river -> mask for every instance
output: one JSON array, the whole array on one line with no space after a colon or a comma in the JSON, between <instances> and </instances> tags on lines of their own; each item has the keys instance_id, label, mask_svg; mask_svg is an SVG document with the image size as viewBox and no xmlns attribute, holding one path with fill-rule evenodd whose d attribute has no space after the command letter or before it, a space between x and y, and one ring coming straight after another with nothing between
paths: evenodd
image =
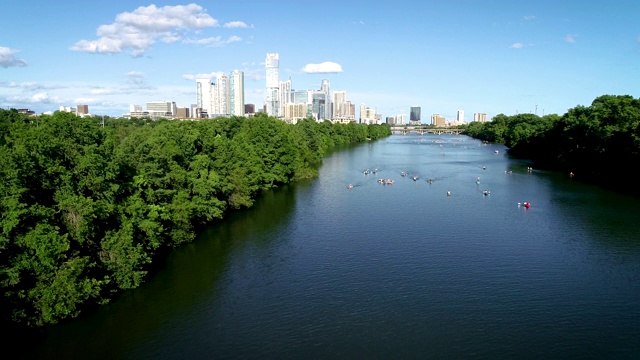
<instances>
[{"instance_id":1,"label":"river","mask_svg":"<svg viewBox=\"0 0 640 360\"><path fill-rule=\"evenodd\" d=\"M640 200L573 180L568 175L531 169L526 161L511 159L502 145L485 144L461 135L397 135L332 153L325 158L317 179L304 181L265 193L251 210L235 214L222 224L210 226L196 241L178 249L168 259L164 268L141 286L89 316L49 329L46 339L33 347L34 358L95 359L314 359L543 358L569 359L638 358L640 349ZM395 180L391 186L378 183L378 178ZM364 175L365 168L377 172Z\"/></svg>"}]
</instances>

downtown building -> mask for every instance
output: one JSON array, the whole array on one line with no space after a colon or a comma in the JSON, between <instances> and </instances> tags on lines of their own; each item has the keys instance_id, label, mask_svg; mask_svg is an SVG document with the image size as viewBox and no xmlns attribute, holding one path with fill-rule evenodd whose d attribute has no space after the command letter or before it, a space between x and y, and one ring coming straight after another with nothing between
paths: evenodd
<instances>
[{"instance_id":1,"label":"downtown building","mask_svg":"<svg viewBox=\"0 0 640 360\"><path fill-rule=\"evenodd\" d=\"M296 90L292 89L290 80L281 83L281 93L280 99L283 109L281 118L289 123L293 123L305 118L312 118L318 122L327 120L332 122L334 111L332 105L330 85L329 80L325 79L321 81L320 90ZM345 111L346 115L350 112Z\"/></svg>"},{"instance_id":2,"label":"downtown building","mask_svg":"<svg viewBox=\"0 0 640 360\"><path fill-rule=\"evenodd\" d=\"M418 106L413 106L411 107L410 108L410 120L409 124L412 125L420 125L421 123L421 108Z\"/></svg>"},{"instance_id":3,"label":"downtown building","mask_svg":"<svg viewBox=\"0 0 640 360\"><path fill-rule=\"evenodd\" d=\"M360 104L360 115L359 122L362 124L382 124L382 114L377 114L375 109L367 106L364 104Z\"/></svg>"},{"instance_id":4,"label":"downtown building","mask_svg":"<svg viewBox=\"0 0 640 360\"><path fill-rule=\"evenodd\" d=\"M196 78L196 105L195 112L192 110L192 116L196 118L213 118L222 116L227 117L233 115L240 116L244 116L245 112L244 105L244 72L235 69L229 76L222 74L217 74L215 83L211 83L211 77L205 76Z\"/></svg>"},{"instance_id":5,"label":"downtown building","mask_svg":"<svg viewBox=\"0 0 640 360\"><path fill-rule=\"evenodd\" d=\"M313 117L316 121L321 122L327 120L332 120L332 105L330 85L329 80L323 79L319 90L311 90L311 112Z\"/></svg>"},{"instance_id":6,"label":"downtown building","mask_svg":"<svg viewBox=\"0 0 640 360\"><path fill-rule=\"evenodd\" d=\"M432 117L432 125L434 125L436 127L445 127L446 125L446 118L438 114L433 114Z\"/></svg>"},{"instance_id":7,"label":"downtown building","mask_svg":"<svg viewBox=\"0 0 640 360\"><path fill-rule=\"evenodd\" d=\"M203 76L196 78L196 107L195 111L192 111L192 115L196 118L208 118L210 113L213 114L213 108L212 104L213 100L211 78Z\"/></svg>"},{"instance_id":8,"label":"downtown building","mask_svg":"<svg viewBox=\"0 0 640 360\"><path fill-rule=\"evenodd\" d=\"M326 121L339 122L355 122L355 105L346 99L346 91L331 91L331 85L329 79L322 79L319 89L305 90L295 90L290 79L283 81L279 81L279 55L275 53L267 53L265 62L266 80L264 112L269 116L279 118L288 123L295 123L302 119L311 118L318 122ZM371 122L376 122L375 112L371 117Z\"/></svg>"},{"instance_id":9,"label":"downtown building","mask_svg":"<svg viewBox=\"0 0 640 360\"><path fill-rule=\"evenodd\" d=\"M273 117L279 117L280 103L279 64L279 53L267 53L265 62L266 76L266 114Z\"/></svg>"},{"instance_id":10,"label":"downtown building","mask_svg":"<svg viewBox=\"0 0 640 360\"><path fill-rule=\"evenodd\" d=\"M78 104L77 107L77 115L82 117L89 116L90 116L88 105L84 104Z\"/></svg>"},{"instance_id":11,"label":"downtown building","mask_svg":"<svg viewBox=\"0 0 640 360\"><path fill-rule=\"evenodd\" d=\"M177 107L175 102L169 101L154 101L146 103L146 111L149 117L153 119L164 118L173 118L177 116Z\"/></svg>"},{"instance_id":12,"label":"downtown building","mask_svg":"<svg viewBox=\"0 0 640 360\"><path fill-rule=\"evenodd\" d=\"M241 117L245 115L244 92L244 73L238 70L234 70L230 76L230 114L233 116L239 116Z\"/></svg>"},{"instance_id":13,"label":"downtown building","mask_svg":"<svg viewBox=\"0 0 640 360\"><path fill-rule=\"evenodd\" d=\"M487 114L485 113L474 113L474 121L477 122L487 122Z\"/></svg>"},{"instance_id":14,"label":"downtown building","mask_svg":"<svg viewBox=\"0 0 640 360\"><path fill-rule=\"evenodd\" d=\"M346 91L338 90L333 92L333 114L332 118L333 122L340 122L342 123L355 122L355 105L346 99Z\"/></svg>"}]
</instances>

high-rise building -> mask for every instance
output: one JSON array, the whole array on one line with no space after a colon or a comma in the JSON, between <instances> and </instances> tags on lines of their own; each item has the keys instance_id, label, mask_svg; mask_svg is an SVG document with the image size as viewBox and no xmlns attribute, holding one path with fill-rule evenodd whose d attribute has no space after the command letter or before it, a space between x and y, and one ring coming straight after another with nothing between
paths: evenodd
<instances>
[{"instance_id":1,"label":"high-rise building","mask_svg":"<svg viewBox=\"0 0 640 360\"><path fill-rule=\"evenodd\" d=\"M351 101L347 101L346 104L347 109L348 107L348 113L347 115L349 119L351 122L355 122L355 103L354 105Z\"/></svg>"},{"instance_id":2,"label":"high-rise building","mask_svg":"<svg viewBox=\"0 0 640 360\"><path fill-rule=\"evenodd\" d=\"M446 122L444 117L438 114L433 114L432 117L432 125L436 126L437 127L444 127L446 126Z\"/></svg>"},{"instance_id":3,"label":"high-rise building","mask_svg":"<svg viewBox=\"0 0 640 360\"><path fill-rule=\"evenodd\" d=\"M284 113L284 119L286 122L295 124L298 121L306 118L307 114L307 105L301 103L297 104L293 103L289 103L285 106Z\"/></svg>"},{"instance_id":4,"label":"high-rise building","mask_svg":"<svg viewBox=\"0 0 640 360\"><path fill-rule=\"evenodd\" d=\"M340 90L335 90L333 93L333 101L334 105L337 104L346 102L346 91Z\"/></svg>"},{"instance_id":5,"label":"high-rise building","mask_svg":"<svg viewBox=\"0 0 640 360\"><path fill-rule=\"evenodd\" d=\"M293 96L292 83L290 79L279 83L279 108L278 112L282 117L284 114L284 109L286 105L293 102Z\"/></svg>"},{"instance_id":6,"label":"high-rise building","mask_svg":"<svg viewBox=\"0 0 640 360\"><path fill-rule=\"evenodd\" d=\"M337 121L346 122L351 121L355 121L355 105L346 99L346 92L341 90L337 90L333 92L333 113L332 120Z\"/></svg>"},{"instance_id":7,"label":"high-rise building","mask_svg":"<svg viewBox=\"0 0 640 360\"><path fill-rule=\"evenodd\" d=\"M421 108L418 106L413 106L411 107L410 108L410 124L420 124L421 122Z\"/></svg>"},{"instance_id":8,"label":"high-rise building","mask_svg":"<svg viewBox=\"0 0 640 360\"><path fill-rule=\"evenodd\" d=\"M340 119L346 117L347 110L345 109L346 101L346 92L341 90L337 90L333 92L333 119Z\"/></svg>"},{"instance_id":9,"label":"high-rise building","mask_svg":"<svg viewBox=\"0 0 640 360\"><path fill-rule=\"evenodd\" d=\"M311 96L312 104L311 102L312 112L316 120L317 121L321 122L327 119L331 119L326 116L328 109L326 101L326 97L324 93L320 91L313 91Z\"/></svg>"},{"instance_id":10,"label":"high-rise building","mask_svg":"<svg viewBox=\"0 0 640 360\"><path fill-rule=\"evenodd\" d=\"M83 115L87 115L89 114L88 105L80 104L78 104L77 107L77 114L81 116Z\"/></svg>"},{"instance_id":11,"label":"high-rise building","mask_svg":"<svg viewBox=\"0 0 640 360\"><path fill-rule=\"evenodd\" d=\"M147 110L150 116L154 118L161 117L175 117L177 114L177 107L175 102L165 101L156 101L152 102L147 102L146 105Z\"/></svg>"},{"instance_id":12,"label":"high-rise building","mask_svg":"<svg viewBox=\"0 0 640 360\"><path fill-rule=\"evenodd\" d=\"M247 114L255 114L256 110L255 109L255 104L245 104L244 109L244 113Z\"/></svg>"},{"instance_id":13,"label":"high-rise building","mask_svg":"<svg viewBox=\"0 0 640 360\"><path fill-rule=\"evenodd\" d=\"M313 115L317 121L332 120L332 106L330 84L328 79L322 79L320 90L310 90L311 98L311 103L312 111Z\"/></svg>"},{"instance_id":14,"label":"high-rise building","mask_svg":"<svg viewBox=\"0 0 640 360\"><path fill-rule=\"evenodd\" d=\"M457 115L457 122L461 124L462 123L464 123L464 111L462 110L458 110Z\"/></svg>"},{"instance_id":15,"label":"high-rise building","mask_svg":"<svg viewBox=\"0 0 640 360\"><path fill-rule=\"evenodd\" d=\"M280 115L278 112L280 108L279 99L280 99L279 92L279 57L278 53L267 53L265 62L266 74L266 109L267 115L277 117Z\"/></svg>"},{"instance_id":16,"label":"high-rise building","mask_svg":"<svg viewBox=\"0 0 640 360\"><path fill-rule=\"evenodd\" d=\"M309 90L298 90L293 92L293 102L297 104L308 104L310 103L309 98Z\"/></svg>"},{"instance_id":17,"label":"high-rise building","mask_svg":"<svg viewBox=\"0 0 640 360\"><path fill-rule=\"evenodd\" d=\"M322 120L331 120L333 116L332 112L333 108L332 105L331 92L330 83L328 79L323 79L321 83L320 92L324 94L325 98L324 102L325 104L325 112L324 112Z\"/></svg>"},{"instance_id":18,"label":"high-rise building","mask_svg":"<svg viewBox=\"0 0 640 360\"><path fill-rule=\"evenodd\" d=\"M365 106L365 104L361 104L360 107L360 123L367 124L374 124L376 121L376 114L377 116L375 109Z\"/></svg>"},{"instance_id":19,"label":"high-rise building","mask_svg":"<svg viewBox=\"0 0 640 360\"><path fill-rule=\"evenodd\" d=\"M234 70L231 74L230 79L230 114L237 116L245 116L244 95L244 73L238 70Z\"/></svg>"},{"instance_id":20,"label":"high-rise building","mask_svg":"<svg viewBox=\"0 0 640 360\"><path fill-rule=\"evenodd\" d=\"M212 85L213 93L213 113L209 114L210 117L223 116L228 116L230 113L230 89L229 78L224 74L217 75L217 80L216 84Z\"/></svg>"},{"instance_id":21,"label":"high-rise building","mask_svg":"<svg viewBox=\"0 0 640 360\"><path fill-rule=\"evenodd\" d=\"M474 113L474 121L479 122L487 122L487 114L485 113Z\"/></svg>"},{"instance_id":22,"label":"high-rise building","mask_svg":"<svg viewBox=\"0 0 640 360\"><path fill-rule=\"evenodd\" d=\"M208 115L213 113L213 107L212 105L213 101L212 90L211 77L197 77L196 82L197 92L196 107L202 110L194 112L194 114L198 114L203 117L205 112Z\"/></svg>"}]
</instances>

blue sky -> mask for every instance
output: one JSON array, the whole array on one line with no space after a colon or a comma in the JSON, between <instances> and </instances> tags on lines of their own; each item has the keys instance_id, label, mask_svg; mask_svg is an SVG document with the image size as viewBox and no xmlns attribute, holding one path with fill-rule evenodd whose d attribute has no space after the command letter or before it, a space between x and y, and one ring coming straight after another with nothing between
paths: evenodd
<instances>
[{"instance_id":1,"label":"blue sky","mask_svg":"<svg viewBox=\"0 0 640 360\"><path fill-rule=\"evenodd\" d=\"M454 119L458 110L463 110L468 122L475 112L512 115L518 113L563 114L571 107L590 104L593 99L603 94L640 96L640 1L545 0L353 1L285 1L249 0L177 2L173 1L142 2L117 0L99 1L3 0L0 6L0 108L29 108L39 113L87 103L92 114L119 116L129 111L129 104L145 105L149 101L175 101L180 108L196 102L195 76L203 74L229 73L237 68L245 72L245 102L263 106L265 79L264 61L267 53L279 53L281 80L291 79L294 89L319 89L321 79L329 79L332 90L345 90L349 101L374 108L385 117L409 113L410 106L422 107L422 121L429 124L432 113ZM322 63L334 63L321 74L305 70L323 71Z\"/></svg>"}]
</instances>

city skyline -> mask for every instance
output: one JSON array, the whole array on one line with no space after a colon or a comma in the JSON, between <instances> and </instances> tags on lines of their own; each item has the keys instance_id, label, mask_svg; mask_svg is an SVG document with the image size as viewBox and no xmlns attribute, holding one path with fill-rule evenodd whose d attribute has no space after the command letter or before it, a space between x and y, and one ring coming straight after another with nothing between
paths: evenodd
<instances>
[{"instance_id":1,"label":"city skyline","mask_svg":"<svg viewBox=\"0 0 640 360\"><path fill-rule=\"evenodd\" d=\"M577 105L589 105L593 99L604 94L639 96L640 31L635 24L635 14L640 13L640 3L632 1L612 1L602 8L576 1L498 2L465 1L381 4L371 7L368 2L322 2L328 8L341 9L328 17L301 2L278 7L254 0L220 4L204 1L190 4L173 2L133 3L118 0L83 4L53 3L38 0L4 1L0 37L0 108L28 108L38 113L57 110L61 106L88 105L91 113L118 116L128 111L130 105L159 101L175 101L179 107L189 107L196 102L195 79L202 75L228 74L235 69L244 72L245 103L261 108L266 101L265 53L280 54L280 80L294 79L293 89L314 89L326 78L334 89L344 90L352 104L372 106L383 118L409 113L411 106L421 106L423 123L434 113L454 121L461 109L467 114L467 122L474 113L513 115L517 113L560 114Z\"/></svg>"}]
</instances>

